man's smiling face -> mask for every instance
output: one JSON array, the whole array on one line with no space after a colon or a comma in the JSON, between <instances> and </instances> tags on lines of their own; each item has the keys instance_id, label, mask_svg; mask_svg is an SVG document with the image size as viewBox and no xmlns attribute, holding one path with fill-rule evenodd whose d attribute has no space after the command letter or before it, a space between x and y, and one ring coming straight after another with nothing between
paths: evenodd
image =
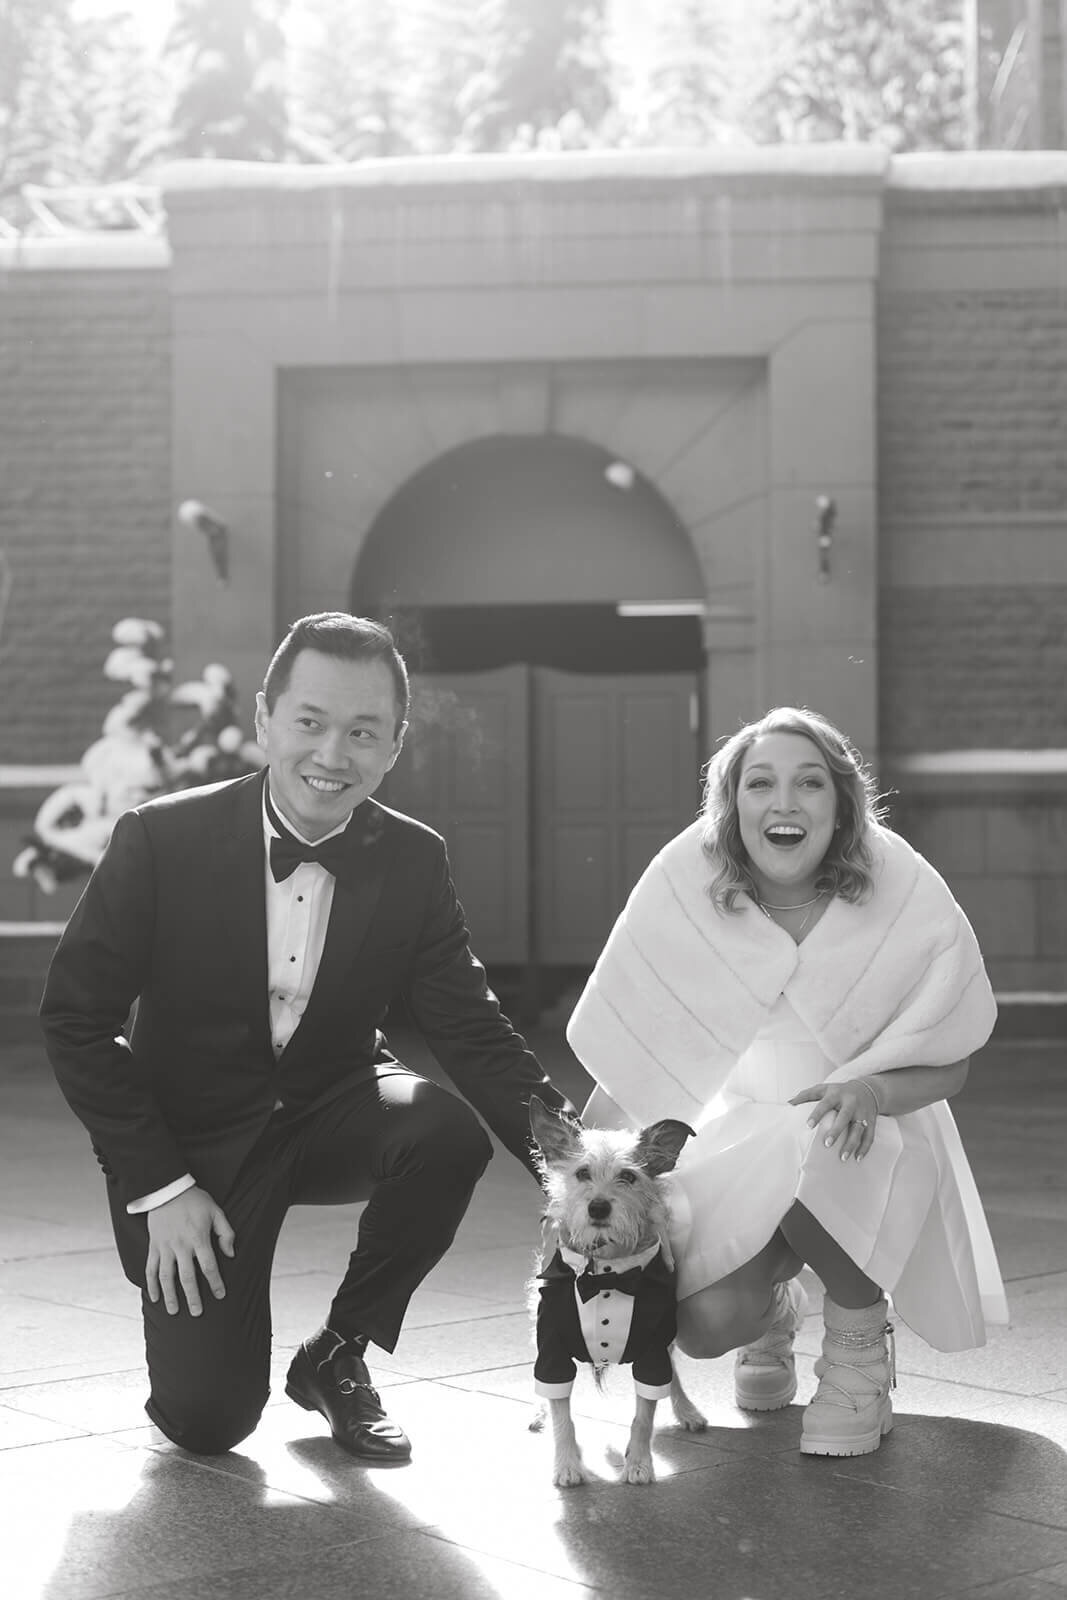
<instances>
[{"instance_id":1,"label":"man's smiling face","mask_svg":"<svg viewBox=\"0 0 1067 1600\"><path fill-rule=\"evenodd\" d=\"M262 693L257 696L256 729L258 742L267 755L271 796L284 818L312 843L339 827L362 801L375 792L400 752L407 723L398 723L398 707L393 677L387 665L379 659L356 661L337 658L308 647L294 658L290 679L270 710Z\"/></svg>"}]
</instances>

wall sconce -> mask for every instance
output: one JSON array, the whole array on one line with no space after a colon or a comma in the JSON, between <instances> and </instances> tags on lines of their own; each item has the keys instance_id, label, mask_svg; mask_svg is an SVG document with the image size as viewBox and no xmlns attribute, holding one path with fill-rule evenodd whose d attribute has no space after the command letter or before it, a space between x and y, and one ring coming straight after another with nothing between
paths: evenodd
<instances>
[{"instance_id":1,"label":"wall sconce","mask_svg":"<svg viewBox=\"0 0 1067 1600\"><path fill-rule=\"evenodd\" d=\"M224 583L228 581L229 561L229 529L227 524L215 513L198 500L189 499L182 502L177 511L179 521L185 526L204 535L207 540L212 561L218 578Z\"/></svg>"},{"instance_id":2,"label":"wall sconce","mask_svg":"<svg viewBox=\"0 0 1067 1600\"><path fill-rule=\"evenodd\" d=\"M836 502L831 497L821 495L816 498L816 528L818 559L818 576L821 583L828 582L830 577L834 525L837 512Z\"/></svg>"}]
</instances>

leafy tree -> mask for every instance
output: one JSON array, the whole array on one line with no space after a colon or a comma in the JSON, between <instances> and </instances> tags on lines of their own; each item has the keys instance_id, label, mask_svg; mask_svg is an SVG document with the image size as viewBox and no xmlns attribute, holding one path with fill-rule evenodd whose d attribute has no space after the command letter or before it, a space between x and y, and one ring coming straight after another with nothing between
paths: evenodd
<instances>
[{"instance_id":1,"label":"leafy tree","mask_svg":"<svg viewBox=\"0 0 1067 1600\"><path fill-rule=\"evenodd\" d=\"M960 7L951 0L776 0L771 11L771 37L777 36L777 49L772 49L764 82L744 118L749 132L762 141L850 140L882 143L894 150L958 147L962 142L963 66Z\"/></svg>"},{"instance_id":2,"label":"leafy tree","mask_svg":"<svg viewBox=\"0 0 1067 1600\"><path fill-rule=\"evenodd\" d=\"M477 0L477 23L484 42L482 64L459 97L463 117L462 144L474 150L514 150L534 147L584 146L598 141L598 132L612 108L611 72L605 45L605 0Z\"/></svg>"},{"instance_id":3,"label":"leafy tree","mask_svg":"<svg viewBox=\"0 0 1067 1600\"><path fill-rule=\"evenodd\" d=\"M292 143L295 153L306 159L340 162L407 153L413 146L412 69L406 18L396 5L378 0L306 0L303 9L309 34L295 49Z\"/></svg>"},{"instance_id":4,"label":"leafy tree","mask_svg":"<svg viewBox=\"0 0 1067 1600\"><path fill-rule=\"evenodd\" d=\"M144 154L271 161L283 160L287 152L287 116L284 77L285 41L282 25L287 0L178 0L176 18L165 46L165 57L178 83L168 131Z\"/></svg>"},{"instance_id":5,"label":"leafy tree","mask_svg":"<svg viewBox=\"0 0 1067 1600\"><path fill-rule=\"evenodd\" d=\"M82 26L79 48L82 83L79 98L79 119L82 129L82 167L87 182L110 183L137 176L150 151L161 143L167 99L165 81L157 61L151 57L130 15L119 14L87 20Z\"/></svg>"},{"instance_id":6,"label":"leafy tree","mask_svg":"<svg viewBox=\"0 0 1067 1600\"><path fill-rule=\"evenodd\" d=\"M661 12L656 65L650 73L646 115L646 136L658 144L702 145L716 142L724 130L727 89L726 43L721 22L709 0L677 0Z\"/></svg>"},{"instance_id":7,"label":"leafy tree","mask_svg":"<svg viewBox=\"0 0 1067 1600\"><path fill-rule=\"evenodd\" d=\"M409 57L411 78L410 133L413 145L421 153L448 152L463 148L465 116L463 106L467 87L484 66L485 50L477 9L469 0L412 0L409 30Z\"/></svg>"},{"instance_id":8,"label":"leafy tree","mask_svg":"<svg viewBox=\"0 0 1067 1600\"><path fill-rule=\"evenodd\" d=\"M77 96L74 32L69 0L0 0L0 214L17 223L27 220L17 198L22 184L74 183L80 175L80 132L74 108Z\"/></svg>"}]
</instances>

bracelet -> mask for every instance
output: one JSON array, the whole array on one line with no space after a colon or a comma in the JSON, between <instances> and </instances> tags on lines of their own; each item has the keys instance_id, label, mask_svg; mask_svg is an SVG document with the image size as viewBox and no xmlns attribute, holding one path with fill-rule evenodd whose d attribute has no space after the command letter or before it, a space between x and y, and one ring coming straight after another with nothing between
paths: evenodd
<instances>
[{"instance_id":1,"label":"bracelet","mask_svg":"<svg viewBox=\"0 0 1067 1600\"><path fill-rule=\"evenodd\" d=\"M874 1086L867 1077L857 1077L854 1081L864 1085L870 1092L874 1100L877 1115L883 1115L885 1114L877 1092Z\"/></svg>"}]
</instances>

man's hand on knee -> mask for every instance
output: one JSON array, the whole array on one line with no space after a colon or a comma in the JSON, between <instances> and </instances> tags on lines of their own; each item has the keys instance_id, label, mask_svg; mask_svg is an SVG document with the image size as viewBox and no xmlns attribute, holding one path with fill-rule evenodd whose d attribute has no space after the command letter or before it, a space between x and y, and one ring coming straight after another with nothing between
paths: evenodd
<instances>
[{"instance_id":1,"label":"man's hand on knee","mask_svg":"<svg viewBox=\"0 0 1067 1600\"><path fill-rule=\"evenodd\" d=\"M173 1315L180 1310L178 1286L183 1290L190 1314L199 1316L203 1309L197 1273L198 1265L210 1290L218 1300L226 1295L212 1244L213 1236L217 1237L220 1249L228 1258L234 1255L234 1234L223 1211L206 1191L194 1186L147 1213L149 1245L146 1267L146 1290L153 1305L162 1296L167 1312Z\"/></svg>"}]
</instances>

